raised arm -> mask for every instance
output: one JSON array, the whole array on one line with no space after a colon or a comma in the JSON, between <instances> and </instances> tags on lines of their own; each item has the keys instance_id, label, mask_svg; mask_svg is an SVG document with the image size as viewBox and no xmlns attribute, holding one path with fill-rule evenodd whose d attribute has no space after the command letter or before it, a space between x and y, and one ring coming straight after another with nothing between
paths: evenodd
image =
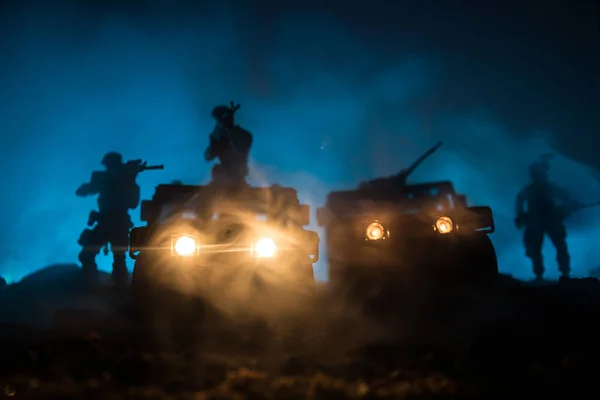
<instances>
[{"instance_id":1,"label":"raised arm","mask_svg":"<svg viewBox=\"0 0 600 400\"><path fill-rule=\"evenodd\" d=\"M92 195L96 195L100 193L102 185L102 181L105 173L96 171L92 173L92 176L90 182L84 183L76 190L76 195L79 197L84 197Z\"/></svg>"},{"instance_id":2,"label":"raised arm","mask_svg":"<svg viewBox=\"0 0 600 400\"><path fill-rule=\"evenodd\" d=\"M87 196L99 194L100 190L99 185L95 185L94 183L90 182L86 183L83 183L76 191L76 195L79 197L85 197Z\"/></svg>"}]
</instances>

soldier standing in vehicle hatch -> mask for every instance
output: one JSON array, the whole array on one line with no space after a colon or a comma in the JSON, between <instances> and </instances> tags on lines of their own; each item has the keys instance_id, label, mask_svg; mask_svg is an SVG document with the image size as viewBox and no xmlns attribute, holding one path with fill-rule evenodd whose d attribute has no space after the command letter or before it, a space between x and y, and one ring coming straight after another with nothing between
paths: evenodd
<instances>
[{"instance_id":1,"label":"soldier standing in vehicle hatch","mask_svg":"<svg viewBox=\"0 0 600 400\"><path fill-rule=\"evenodd\" d=\"M573 201L567 191L548 181L549 160L552 155L546 155L529 166L529 172L531 183L518 193L516 201L516 214L515 223L518 229L525 228L523 239L527 257L531 259L536 280L542 281L544 272L544 266L542 253L543 237L547 234L556 249L556 257L562 280L568 279L570 272L570 258L566 241L567 234L564 222L565 215L564 208L579 202Z\"/></svg>"},{"instance_id":2,"label":"soldier standing in vehicle hatch","mask_svg":"<svg viewBox=\"0 0 600 400\"><path fill-rule=\"evenodd\" d=\"M234 114L241 107L231 102L230 106L218 106L213 109L212 116L215 120L215 126L209 138L209 144L204 154L205 161L212 161L216 158L221 162L215 165L212 170L212 179L215 184L229 186L246 185L245 180L249 172L248 165L248 159L253 140L252 134L234 123Z\"/></svg>"}]
</instances>

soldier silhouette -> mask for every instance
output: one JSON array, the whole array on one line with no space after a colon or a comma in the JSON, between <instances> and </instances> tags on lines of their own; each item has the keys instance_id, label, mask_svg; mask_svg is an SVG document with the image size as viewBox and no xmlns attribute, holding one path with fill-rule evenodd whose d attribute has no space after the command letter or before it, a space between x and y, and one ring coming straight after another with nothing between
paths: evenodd
<instances>
[{"instance_id":1,"label":"soldier silhouette","mask_svg":"<svg viewBox=\"0 0 600 400\"><path fill-rule=\"evenodd\" d=\"M121 154L114 152L109 152L103 158L101 164L105 167L105 171L93 171L90 182L82 184L76 191L76 196L83 197L94 195L98 195L98 211L94 210L90 212L87 224L89 228L84 230L79 237L78 244L83 247L79 255L84 277L91 282L95 281L97 277L97 265L95 259L99 252L103 249L105 254L109 254L108 244L113 254L112 279L115 285L121 287L128 284L128 272L126 266L126 254L128 247L129 231L133 225L128 211L138 207L140 200L140 189L136 182L137 175L144 170L155 169L163 169L163 166L148 166L140 160L135 160L124 163Z\"/></svg>"},{"instance_id":2,"label":"soldier silhouette","mask_svg":"<svg viewBox=\"0 0 600 400\"><path fill-rule=\"evenodd\" d=\"M234 114L241 107L231 102L229 106L217 106L212 111L212 116L215 120L215 125L213 130L209 137L209 144L204 154L205 160L210 162L217 158L220 163L215 165L212 170L212 178L213 182L219 185L231 186L246 185L245 180L249 172L248 165L248 159L253 140L252 134L234 123Z\"/></svg>"},{"instance_id":3,"label":"soldier silhouette","mask_svg":"<svg viewBox=\"0 0 600 400\"><path fill-rule=\"evenodd\" d=\"M564 222L567 208L580 203L572 199L566 190L548 181L549 161L553 155L543 155L540 159L530 165L529 172L531 183L519 192L516 199L516 214L515 223L518 229L524 228L523 240L527 256L531 259L533 266L533 271L538 281L543 280L544 266L542 252L542 246L546 233L556 249L556 257L562 280L569 278L570 270L570 258L566 241L567 234Z\"/></svg>"}]
</instances>

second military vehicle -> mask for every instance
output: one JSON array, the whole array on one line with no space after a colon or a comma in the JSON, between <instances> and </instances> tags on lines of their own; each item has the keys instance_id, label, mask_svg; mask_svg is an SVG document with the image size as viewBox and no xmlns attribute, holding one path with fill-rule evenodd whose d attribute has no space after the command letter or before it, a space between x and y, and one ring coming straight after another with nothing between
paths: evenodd
<instances>
[{"instance_id":1,"label":"second military vehicle","mask_svg":"<svg viewBox=\"0 0 600 400\"><path fill-rule=\"evenodd\" d=\"M309 206L300 204L295 189L275 185L268 187L243 187L220 189L214 185L201 186L177 184L164 184L157 187L151 200L143 201L141 205L141 220L147 222L146 226L133 228L130 233L130 255L135 261L132 279L132 294L135 308L143 313L151 315L164 303L174 298L187 299L197 305L208 305L229 315L268 314L289 306L295 307L311 301L315 288L313 265L319 259L319 238L316 232L304 229L309 223Z\"/></svg>"},{"instance_id":2,"label":"second military vehicle","mask_svg":"<svg viewBox=\"0 0 600 400\"><path fill-rule=\"evenodd\" d=\"M326 228L326 243L329 266L330 284L335 288L365 290L368 282L375 280L384 283L391 283L398 279L419 278L449 282L453 280L478 283L494 281L498 274L497 258L494 247L488 235L495 230L494 219L490 207L468 207L466 196L457 194L451 181L444 181L408 184L407 179L420 164L440 147L439 142L422 155L408 168L395 175L362 183L357 190L337 191L328 194L326 206L317 210L318 224Z\"/></svg>"}]
</instances>

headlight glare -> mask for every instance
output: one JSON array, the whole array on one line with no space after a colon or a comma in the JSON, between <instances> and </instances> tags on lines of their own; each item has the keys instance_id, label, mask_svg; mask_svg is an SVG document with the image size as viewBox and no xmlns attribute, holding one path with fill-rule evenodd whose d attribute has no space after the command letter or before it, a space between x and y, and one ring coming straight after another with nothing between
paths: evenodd
<instances>
[{"instance_id":1,"label":"headlight glare","mask_svg":"<svg viewBox=\"0 0 600 400\"><path fill-rule=\"evenodd\" d=\"M274 257L277 251L277 247L274 240L268 237L264 237L256 241L254 248L256 255L261 258L270 258Z\"/></svg>"},{"instance_id":2,"label":"headlight glare","mask_svg":"<svg viewBox=\"0 0 600 400\"><path fill-rule=\"evenodd\" d=\"M454 226L453 222L451 218L446 216L441 216L436 219L435 224L435 229L441 234L446 234L450 233L454 230Z\"/></svg>"},{"instance_id":3,"label":"headlight glare","mask_svg":"<svg viewBox=\"0 0 600 400\"><path fill-rule=\"evenodd\" d=\"M198 248L198 244L197 240L192 237L188 235L182 235L177 238L174 243L174 249L176 254L180 256L190 256L196 253Z\"/></svg>"},{"instance_id":4,"label":"headlight glare","mask_svg":"<svg viewBox=\"0 0 600 400\"><path fill-rule=\"evenodd\" d=\"M377 221L373 221L373 222L369 224L365 232L366 239L369 240L380 240L385 238L386 234L385 229L382 224Z\"/></svg>"}]
</instances>

